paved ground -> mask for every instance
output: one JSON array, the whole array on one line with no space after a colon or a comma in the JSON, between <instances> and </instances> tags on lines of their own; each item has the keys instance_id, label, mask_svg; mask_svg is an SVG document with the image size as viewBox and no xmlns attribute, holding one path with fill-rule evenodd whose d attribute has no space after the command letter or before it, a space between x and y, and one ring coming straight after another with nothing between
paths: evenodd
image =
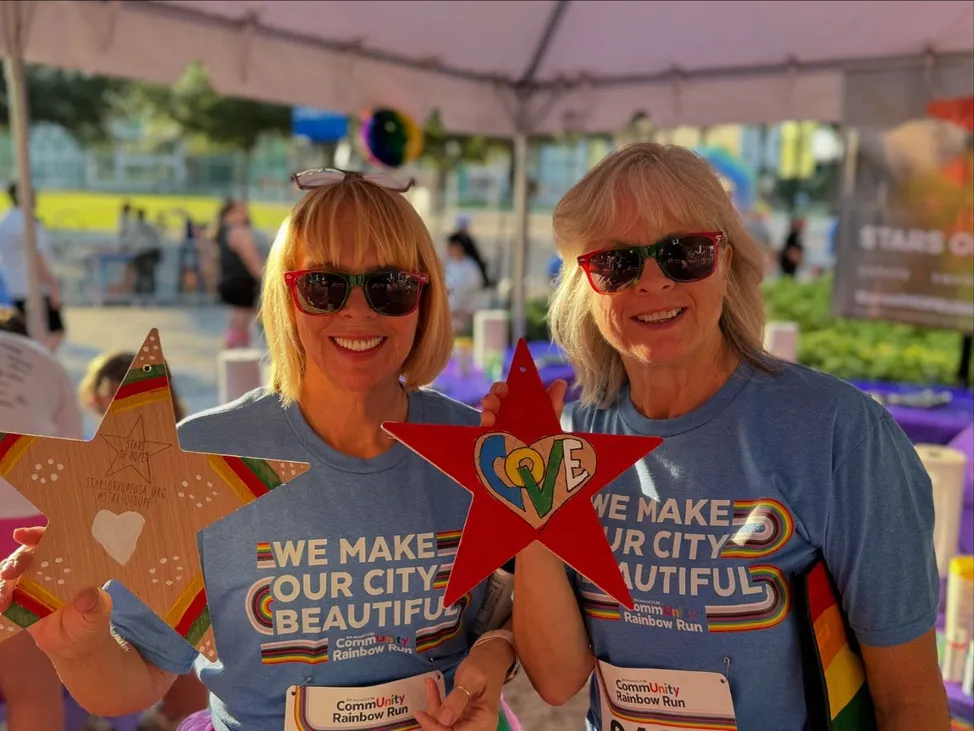
<instances>
[{"instance_id":1,"label":"paved ground","mask_svg":"<svg viewBox=\"0 0 974 731\"><path fill-rule=\"evenodd\" d=\"M75 383L79 382L89 361L101 352L108 350L136 350L152 327L158 328L165 353L172 372L176 390L191 412L217 405L217 359L222 340L225 316L221 309L213 307L185 308L151 308L139 309L117 307L113 308L69 308L65 314L69 336L60 349L59 356ZM582 731L587 697L582 693L571 703L559 708L550 707L537 696L524 674L508 686L505 696L522 724L524 731ZM89 433L95 428L96 422L89 420Z\"/></svg>"},{"instance_id":2,"label":"paved ground","mask_svg":"<svg viewBox=\"0 0 974 731\"><path fill-rule=\"evenodd\" d=\"M217 358L221 347L226 316L221 309L213 307L187 308L131 308L127 307L85 308L69 307L65 314L68 336L57 354L77 385L91 360L102 352L121 350L136 351L151 328L158 328L164 350L172 372L176 391L191 413L217 405Z\"/></svg>"}]
</instances>

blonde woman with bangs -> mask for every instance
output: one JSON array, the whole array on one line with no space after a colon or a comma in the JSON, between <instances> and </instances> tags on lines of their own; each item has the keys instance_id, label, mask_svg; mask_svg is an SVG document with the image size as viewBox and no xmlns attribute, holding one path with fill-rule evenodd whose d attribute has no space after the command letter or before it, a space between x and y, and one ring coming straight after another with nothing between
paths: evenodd
<instances>
[{"instance_id":1,"label":"blonde woman with bangs","mask_svg":"<svg viewBox=\"0 0 974 731\"><path fill-rule=\"evenodd\" d=\"M89 712L111 717L146 709L160 700L178 676L194 668L210 691L209 710L185 720L182 731L280 731L285 728L361 728L363 721L390 728L415 716L426 731L492 731L498 727L501 689L516 664L511 632L503 628L473 637L472 626L484 603L484 584L450 607L442 604L442 588L449 573L470 500L445 476L386 435L379 426L387 420L476 426L479 412L423 388L442 370L452 351L452 330L441 266L423 221L401 193L410 187L385 177L335 171L311 171L294 177L305 193L276 238L267 263L262 295L262 313L271 359L271 384L232 403L191 417L178 427L182 447L193 451L258 455L311 463L312 470L201 532L198 541L220 661L212 663L196 652L117 583L81 594L76 602L30 628L38 645L50 656L69 691ZM26 568L38 534L21 530L17 537L26 547L0 573L7 586L0 593L0 611L8 607L13 583Z\"/></svg>"},{"instance_id":2,"label":"blonde woman with bangs","mask_svg":"<svg viewBox=\"0 0 974 731\"><path fill-rule=\"evenodd\" d=\"M565 268L550 305L550 331L574 365L581 399L563 411L566 431L662 436L663 444L603 491L594 502L635 604L632 611L621 606L536 543L517 556L514 621L522 664L540 695L551 704L565 703L591 678L589 729L627 731L642 727L735 728L741 731L814 731L831 727L818 674L808 673L808 697L802 671L815 659L796 581L818 565L832 575L852 638L861 648L868 690L855 684L830 687L827 697L844 728L947 731L949 719L935 644L939 583L932 539L934 519L930 481L910 442L884 408L848 384L800 366L774 360L763 350L762 258L712 169L687 149L648 143L629 146L605 158L565 195L554 211L554 234ZM831 626L824 662L837 662L844 680L854 679L854 663ZM483 425L491 425L507 387L497 383L484 401ZM549 391L556 409L563 409L565 383Z\"/></svg>"}]
</instances>

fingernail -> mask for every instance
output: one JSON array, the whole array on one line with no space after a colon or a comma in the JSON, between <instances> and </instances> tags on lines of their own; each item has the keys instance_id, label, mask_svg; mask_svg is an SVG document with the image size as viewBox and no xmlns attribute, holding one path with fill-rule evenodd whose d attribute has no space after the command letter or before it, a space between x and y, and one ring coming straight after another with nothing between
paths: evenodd
<instances>
[{"instance_id":1,"label":"fingernail","mask_svg":"<svg viewBox=\"0 0 974 731\"><path fill-rule=\"evenodd\" d=\"M454 721L454 714L452 710L444 706L441 710L438 716L437 721L442 725L447 726L451 725Z\"/></svg>"},{"instance_id":2,"label":"fingernail","mask_svg":"<svg viewBox=\"0 0 974 731\"><path fill-rule=\"evenodd\" d=\"M74 607L83 614L91 613L97 606L98 599L96 590L92 589L87 589L80 593L76 598L74 602Z\"/></svg>"}]
</instances>

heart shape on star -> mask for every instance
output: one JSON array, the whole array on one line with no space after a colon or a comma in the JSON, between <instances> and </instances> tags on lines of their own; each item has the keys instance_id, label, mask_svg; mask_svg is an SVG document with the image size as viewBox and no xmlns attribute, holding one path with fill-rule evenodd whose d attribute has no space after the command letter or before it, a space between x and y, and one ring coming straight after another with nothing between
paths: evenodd
<instances>
[{"instance_id":1,"label":"heart shape on star","mask_svg":"<svg viewBox=\"0 0 974 731\"><path fill-rule=\"evenodd\" d=\"M450 607L531 543L539 541L581 575L629 609L634 603L593 505L594 495L660 445L663 439L652 436L565 432L524 340L518 342L507 377L509 392L503 399L491 427L462 426L416 422L385 422L382 429L471 492L472 499L443 600Z\"/></svg>"},{"instance_id":2,"label":"heart shape on star","mask_svg":"<svg viewBox=\"0 0 974 731\"><path fill-rule=\"evenodd\" d=\"M596 452L586 439L574 434L554 435L527 445L515 436L505 432L484 434L477 441L475 447L475 460L478 476L485 489L502 504L520 516L536 529L543 527L567 501L579 494L581 489L595 474L597 462Z\"/></svg>"},{"instance_id":3,"label":"heart shape on star","mask_svg":"<svg viewBox=\"0 0 974 731\"><path fill-rule=\"evenodd\" d=\"M103 509L96 514L92 526L92 535L102 546L111 558L122 565L127 564L136 550L137 546L145 525L145 518L139 513L132 511L116 514L112 511Z\"/></svg>"}]
</instances>

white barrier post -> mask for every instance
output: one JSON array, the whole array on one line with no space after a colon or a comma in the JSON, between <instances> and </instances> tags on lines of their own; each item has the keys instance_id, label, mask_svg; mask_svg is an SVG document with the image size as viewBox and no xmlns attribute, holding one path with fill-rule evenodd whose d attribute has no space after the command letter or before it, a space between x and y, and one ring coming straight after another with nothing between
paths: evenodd
<instances>
[{"instance_id":1,"label":"white barrier post","mask_svg":"<svg viewBox=\"0 0 974 731\"><path fill-rule=\"evenodd\" d=\"M509 324L510 316L507 310L478 310L474 315L474 326L473 331L474 351L473 355L475 367L483 371L490 363L491 359L499 354L502 359L509 343Z\"/></svg>"},{"instance_id":2,"label":"white barrier post","mask_svg":"<svg viewBox=\"0 0 974 731\"><path fill-rule=\"evenodd\" d=\"M768 322L765 327L764 342L765 350L773 356L789 362L797 362L797 357L799 330L797 323L791 322Z\"/></svg>"},{"instance_id":3,"label":"white barrier post","mask_svg":"<svg viewBox=\"0 0 974 731\"><path fill-rule=\"evenodd\" d=\"M261 350L240 348L236 349L222 350L218 357L218 384L220 404L226 404L261 386L263 382L263 376L261 364L264 354Z\"/></svg>"}]
</instances>

